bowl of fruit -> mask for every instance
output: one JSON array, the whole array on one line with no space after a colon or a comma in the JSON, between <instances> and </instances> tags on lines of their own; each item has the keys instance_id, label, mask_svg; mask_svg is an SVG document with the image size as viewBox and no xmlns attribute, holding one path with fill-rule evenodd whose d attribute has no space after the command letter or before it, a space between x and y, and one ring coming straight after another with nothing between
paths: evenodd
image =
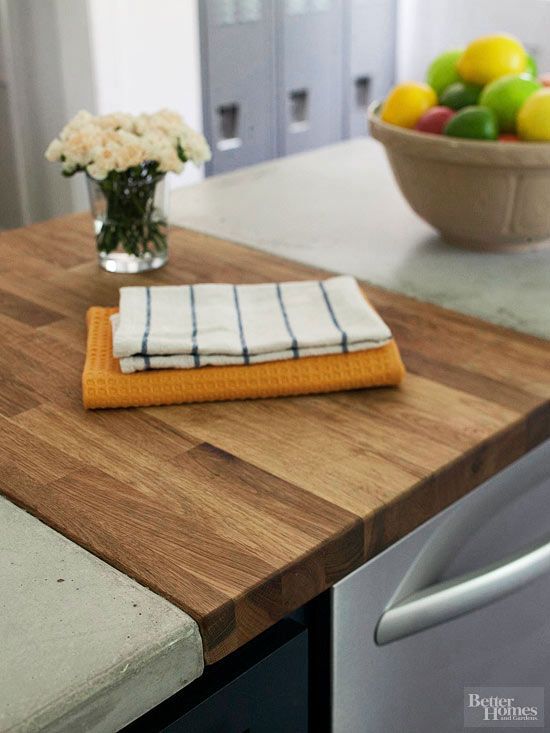
<instances>
[{"instance_id":1,"label":"bowl of fruit","mask_svg":"<svg viewBox=\"0 0 550 733\"><path fill-rule=\"evenodd\" d=\"M472 249L503 251L533 249L549 245L550 229L550 81L547 74L539 78L535 63L518 40L507 34L479 37L463 49L447 51L436 58L428 69L425 83L407 82L395 86L383 103L373 103L369 111L370 133L383 144L398 185L413 210L437 230L447 242Z\"/></svg>"}]
</instances>

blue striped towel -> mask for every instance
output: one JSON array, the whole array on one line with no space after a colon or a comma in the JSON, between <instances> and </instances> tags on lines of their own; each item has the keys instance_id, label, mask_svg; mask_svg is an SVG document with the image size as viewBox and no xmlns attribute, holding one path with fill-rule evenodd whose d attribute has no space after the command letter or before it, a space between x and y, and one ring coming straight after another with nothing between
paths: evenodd
<instances>
[{"instance_id":1,"label":"blue striped towel","mask_svg":"<svg viewBox=\"0 0 550 733\"><path fill-rule=\"evenodd\" d=\"M201 367L211 365L238 365L377 348L392 339L390 330L366 300L354 278L349 276L338 276L322 281L306 281L250 285L208 284L177 286L125 287L120 290L119 313L112 317L114 356L119 358L122 372L127 373L149 369Z\"/></svg>"}]
</instances>

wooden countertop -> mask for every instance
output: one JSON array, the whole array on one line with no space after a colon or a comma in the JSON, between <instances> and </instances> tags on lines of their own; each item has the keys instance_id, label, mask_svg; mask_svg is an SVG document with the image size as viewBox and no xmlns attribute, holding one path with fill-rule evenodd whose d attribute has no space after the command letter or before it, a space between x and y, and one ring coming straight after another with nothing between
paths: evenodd
<instances>
[{"instance_id":1,"label":"wooden countertop","mask_svg":"<svg viewBox=\"0 0 550 733\"><path fill-rule=\"evenodd\" d=\"M88 216L78 215L0 234L0 491L70 538L187 611L200 625L207 663L216 661L325 589L550 435L550 343L369 286L367 293L398 339L409 374L401 388L268 400L84 413L81 406L80 381L85 345L85 311L90 304L115 305L120 285L217 281L248 282L309 278L320 271L183 229L172 232L170 265L150 276L118 276L98 271Z\"/></svg>"}]
</instances>

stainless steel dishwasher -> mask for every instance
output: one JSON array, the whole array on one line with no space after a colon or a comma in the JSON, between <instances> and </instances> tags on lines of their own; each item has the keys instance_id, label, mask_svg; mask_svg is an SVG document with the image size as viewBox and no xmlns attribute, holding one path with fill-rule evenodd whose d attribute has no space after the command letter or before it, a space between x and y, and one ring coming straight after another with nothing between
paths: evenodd
<instances>
[{"instance_id":1,"label":"stainless steel dishwasher","mask_svg":"<svg viewBox=\"0 0 550 733\"><path fill-rule=\"evenodd\" d=\"M335 585L332 591L332 728L334 733L453 733L464 730L465 687L531 686L550 690L550 441L547 441ZM545 724L550 728L550 710Z\"/></svg>"}]
</instances>

